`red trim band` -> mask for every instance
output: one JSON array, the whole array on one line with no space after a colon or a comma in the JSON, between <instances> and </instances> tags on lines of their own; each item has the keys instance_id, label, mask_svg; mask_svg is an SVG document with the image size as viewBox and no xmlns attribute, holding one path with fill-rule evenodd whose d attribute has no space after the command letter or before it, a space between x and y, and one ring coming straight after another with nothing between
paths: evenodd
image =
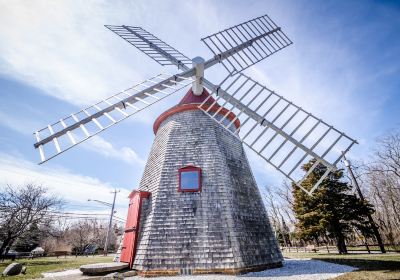
<instances>
[{"instance_id":1,"label":"red trim band","mask_svg":"<svg viewBox=\"0 0 400 280\"><path fill-rule=\"evenodd\" d=\"M154 134L156 134L162 122L168 118L168 117L180 112L196 110L200 110L199 105L201 104L183 104L171 108L163 113L158 117L154 123L153 128ZM222 107L222 108L218 105L213 105L213 107L208 111L211 112L216 112L219 110L218 114L225 116L225 114L229 112L226 108ZM225 117L231 121L235 120L234 123L235 127L238 128L240 127L240 122L239 120L233 112L231 112ZM209 104L203 104L201 109L207 110L210 106Z\"/></svg>"}]
</instances>

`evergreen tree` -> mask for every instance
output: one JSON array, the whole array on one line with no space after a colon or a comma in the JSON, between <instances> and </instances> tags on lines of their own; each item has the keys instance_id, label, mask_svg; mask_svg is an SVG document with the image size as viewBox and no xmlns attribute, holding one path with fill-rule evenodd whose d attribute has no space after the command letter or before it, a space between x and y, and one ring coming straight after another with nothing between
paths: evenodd
<instances>
[{"instance_id":1,"label":"evergreen tree","mask_svg":"<svg viewBox=\"0 0 400 280\"><path fill-rule=\"evenodd\" d=\"M19 252L29 252L34 249L38 246L40 242L40 238L38 238L42 235L42 231L39 228L37 224L35 223L30 226L28 230L23 233L16 241L13 246L14 250L18 251Z\"/></svg>"},{"instance_id":2,"label":"evergreen tree","mask_svg":"<svg viewBox=\"0 0 400 280\"><path fill-rule=\"evenodd\" d=\"M296 226L299 237L306 241L317 241L326 236L335 240L339 253L347 253L346 242L345 244L346 234L351 233L351 228L355 227L365 235L370 235L372 231L366 215L374 212L373 206L355 196L351 192L351 186L345 182L341 181L343 174L343 170L337 170L329 174L311 196L306 193L295 184L292 183L294 199L294 210L297 220ZM319 179L326 172L326 167L320 163L302 183L302 187L309 190ZM306 173L316 161L313 159L302 167Z\"/></svg>"}]
</instances>

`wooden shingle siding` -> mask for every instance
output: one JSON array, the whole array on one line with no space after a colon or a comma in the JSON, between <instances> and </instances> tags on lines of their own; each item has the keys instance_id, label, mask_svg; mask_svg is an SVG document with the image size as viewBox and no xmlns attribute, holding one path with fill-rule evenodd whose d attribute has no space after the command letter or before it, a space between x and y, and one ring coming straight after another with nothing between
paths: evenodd
<instances>
[{"instance_id":1,"label":"wooden shingle siding","mask_svg":"<svg viewBox=\"0 0 400 280\"><path fill-rule=\"evenodd\" d=\"M142 219L137 252L133 268L138 270L143 275L149 276L178 273L183 269L190 269L195 274L210 271L225 273L240 273L253 268L281 266L282 256L272 230L258 189L241 142L221 127L201 111L197 110L180 112L169 117L161 123L156 135L140 185L139 190L151 192L151 198L143 204ZM188 165L193 165L202 168L202 191L194 193L178 192L178 168Z\"/></svg>"}]
</instances>

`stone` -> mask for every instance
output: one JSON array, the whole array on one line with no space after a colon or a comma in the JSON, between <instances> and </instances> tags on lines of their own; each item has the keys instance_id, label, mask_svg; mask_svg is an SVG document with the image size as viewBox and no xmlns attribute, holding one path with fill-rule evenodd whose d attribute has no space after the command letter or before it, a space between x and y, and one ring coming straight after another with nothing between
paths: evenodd
<instances>
[{"instance_id":1,"label":"stone","mask_svg":"<svg viewBox=\"0 0 400 280\"><path fill-rule=\"evenodd\" d=\"M106 280L121 279L126 279L128 277L132 277L137 275L137 272L133 270L127 270L129 271L121 272L116 272L108 274L103 277L102 276L102 280Z\"/></svg>"},{"instance_id":2,"label":"stone","mask_svg":"<svg viewBox=\"0 0 400 280\"><path fill-rule=\"evenodd\" d=\"M117 272L128 268L129 264L127 263L115 262L111 262L113 263L100 263L84 265L81 266L80 269L81 272L86 275L103 275L108 273Z\"/></svg>"},{"instance_id":3,"label":"stone","mask_svg":"<svg viewBox=\"0 0 400 280\"><path fill-rule=\"evenodd\" d=\"M12 263L6 267L3 272L4 277L5 276L9 276L16 275L20 274L23 268L22 264L18 263Z\"/></svg>"}]
</instances>

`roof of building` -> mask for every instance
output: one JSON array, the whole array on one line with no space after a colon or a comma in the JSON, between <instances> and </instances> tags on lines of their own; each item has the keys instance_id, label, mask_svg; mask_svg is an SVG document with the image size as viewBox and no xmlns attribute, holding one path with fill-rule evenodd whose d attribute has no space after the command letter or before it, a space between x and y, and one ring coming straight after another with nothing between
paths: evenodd
<instances>
[{"instance_id":1,"label":"roof of building","mask_svg":"<svg viewBox=\"0 0 400 280\"><path fill-rule=\"evenodd\" d=\"M209 99L205 102L208 104L211 104L215 102L215 99L211 96L210 95L208 91L204 88L202 94L200 95L194 95L191 87L189 90L181 100L178 104L178 106L180 105L187 104L191 104L195 103L200 104L204 102L207 98Z\"/></svg>"}]
</instances>

